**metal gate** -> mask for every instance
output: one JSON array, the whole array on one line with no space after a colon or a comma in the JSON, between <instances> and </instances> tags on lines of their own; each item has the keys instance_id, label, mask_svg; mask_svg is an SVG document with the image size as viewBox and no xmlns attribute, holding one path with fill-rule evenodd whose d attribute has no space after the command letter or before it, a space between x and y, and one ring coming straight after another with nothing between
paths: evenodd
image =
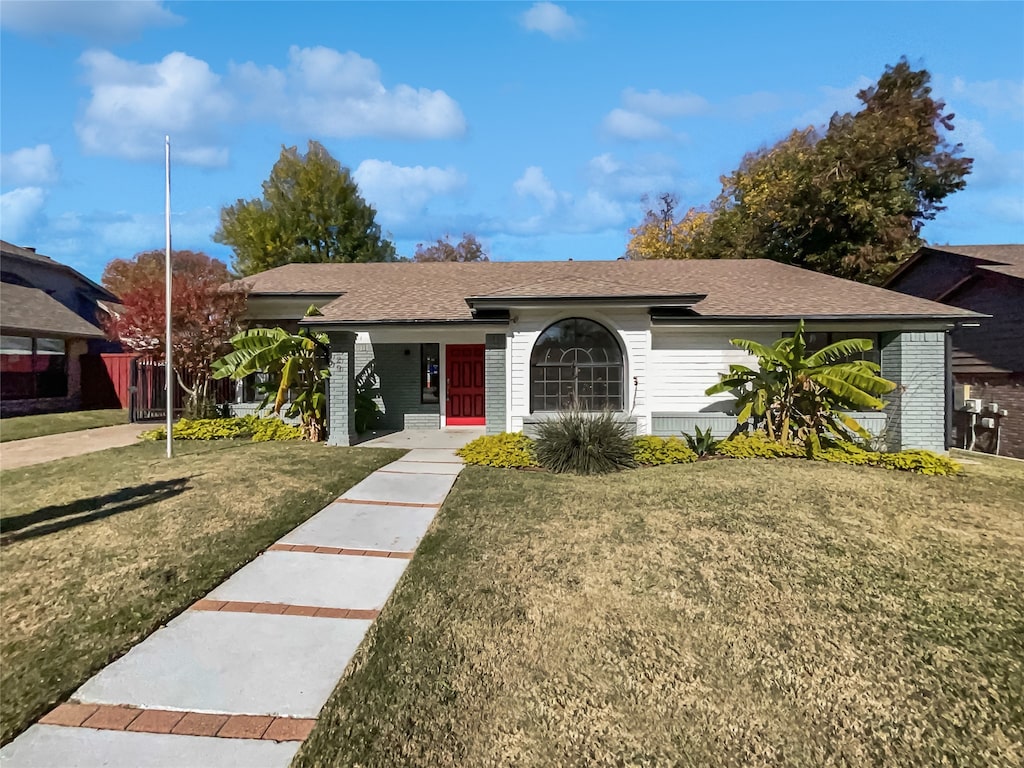
<instances>
[{"instance_id":1,"label":"metal gate","mask_svg":"<svg viewBox=\"0 0 1024 768\"><path fill-rule=\"evenodd\" d=\"M165 365L163 361L140 357L132 360L129 417L131 422L166 419ZM235 382L229 379L221 379L213 382L211 393L218 405L234 402ZM173 408L173 416L178 417L182 414L187 395L175 376L172 382ZM190 376L185 374L186 383L191 386Z\"/></svg>"}]
</instances>

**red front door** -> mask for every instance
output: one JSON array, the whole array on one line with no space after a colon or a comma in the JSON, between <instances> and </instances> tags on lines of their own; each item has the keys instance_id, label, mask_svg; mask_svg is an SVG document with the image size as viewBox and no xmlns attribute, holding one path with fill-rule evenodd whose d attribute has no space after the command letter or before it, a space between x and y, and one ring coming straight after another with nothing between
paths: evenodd
<instances>
[{"instance_id":1,"label":"red front door","mask_svg":"<svg viewBox=\"0 0 1024 768\"><path fill-rule=\"evenodd\" d=\"M446 345L446 425L485 425L484 395L484 345L480 345Z\"/></svg>"}]
</instances>

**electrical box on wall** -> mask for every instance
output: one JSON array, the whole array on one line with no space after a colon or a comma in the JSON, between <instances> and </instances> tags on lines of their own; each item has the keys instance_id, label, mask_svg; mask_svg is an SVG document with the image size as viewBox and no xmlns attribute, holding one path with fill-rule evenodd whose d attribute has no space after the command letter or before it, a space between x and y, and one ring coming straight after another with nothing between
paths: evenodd
<instances>
[{"instance_id":1,"label":"electrical box on wall","mask_svg":"<svg viewBox=\"0 0 1024 768\"><path fill-rule=\"evenodd\" d=\"M965 406L966 400L970 398L970 394L971 386L966 384L962 384L954 386L953 397L953 406L955 410L966 410Z\"/></svg>"},{"instance_id":2,"label":"electrical box on wall","mask_svg":"<svg viewBox=\"0 0 1024 768\"><path fill-rule=\"evenodd\" d=\"M965 399L964 401L962 410L972 413L980 413L982 409L982 401L979 399Z\"/></svg>"}]
</instances>

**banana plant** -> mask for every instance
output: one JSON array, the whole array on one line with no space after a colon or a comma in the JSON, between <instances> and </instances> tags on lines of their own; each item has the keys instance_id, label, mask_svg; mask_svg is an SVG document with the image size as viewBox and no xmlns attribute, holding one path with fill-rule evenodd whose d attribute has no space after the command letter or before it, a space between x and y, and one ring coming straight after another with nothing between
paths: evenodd
<instances>
[{"instance_id":1,"label":"banana plant","mask_svg":"<svg viewBox=\"0 0 1024 768\"><path fill-rule=\"evenodd\" d=\"M273 402L272 412L292 418L299 417L305 438L311 441L321 441L326 435L326 404L325 383L330 375L329 368L323 366L323 358L329 354L329 342L326 334L313 332L303 328L294 334L279 328L253 328L240 333L229 340L234 350L212 364L213 378L241 379L256 373L265 373L269 379L259 386L265 394L260 410ZM305 316L320 313L312 306ZM289 394L294 391L298 392L289 402Z\"/></svg>"},{"instance_id":2,"label":"banana plant","mask_svg":"<svg viewBox=\"0 0 1024 768\"><path fill-rule=\"evenodd\" d=\"M871 350L874 344L868 339L840 340L808 355L804 335L804 324L801 319L793 336L781 338L769 346L751 340L733 339L731 344L756 356L758 365L756 369L740 364L731 365L728 373L720 375L720 382L706 390L707 395L729 392L734 393L738 426L752 421L756 428L763 428L770 438L786 444L791 440L808 443L816 449L821 436L828 434L844 439L854 434L866 439L871 436L846 410L881 410L885 405L880 396L895 389L895 383L881 377L878 364L850 357Z\"/></svg>"}]
</instances>

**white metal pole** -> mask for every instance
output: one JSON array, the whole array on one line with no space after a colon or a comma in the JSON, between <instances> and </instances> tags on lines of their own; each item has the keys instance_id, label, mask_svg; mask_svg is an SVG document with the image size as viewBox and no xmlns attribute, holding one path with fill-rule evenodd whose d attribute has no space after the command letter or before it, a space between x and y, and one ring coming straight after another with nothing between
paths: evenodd
<instances>
[{"instance_id":1,"label":"white metal pole","mask_svg":"<svg viewBox=\"0 0 1024 768\"><path fill-rule=\"evenodd\" d=\"M165 198L165 294L166 332L165 363L166 414L166 448L167 458L172 458L172 432L173 410L173 388L172 329L171 313L172 301L171 231L170 164L170 147L169 136L165 136L165 177L166 181Z\"/></svg>"}]
</instances>

